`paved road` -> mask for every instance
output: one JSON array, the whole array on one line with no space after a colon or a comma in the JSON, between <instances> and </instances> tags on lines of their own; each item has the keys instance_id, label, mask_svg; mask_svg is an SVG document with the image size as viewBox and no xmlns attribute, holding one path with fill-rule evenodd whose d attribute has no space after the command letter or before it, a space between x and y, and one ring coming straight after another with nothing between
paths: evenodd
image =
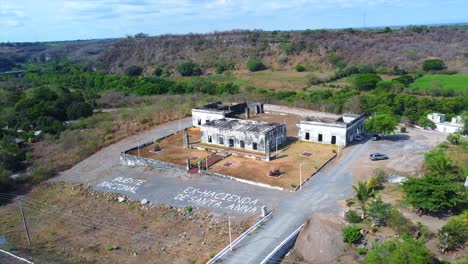
<instances>
[{"instance_id":1,"label":"paved road","mask_svg":"<svg viewBox=\"0 0 468 264\"><path fill-rule=\"evenodd\" d=\"M260 263L262 259L268 255L275 247L298 227L304 223L306 219L310 217L312 213L325 212L339 215L344 212L337 202L353 195L352 187L353 181L353 176L349 167L364 155L367 156L366 144L360 144L348 148L340 158L336 159L305 184L302 190L289 197L281 203L270 221L261 229L247 238L238 245L233 252L229 254L223 259L223 263Z\"/></svg>"},{"instance_id":2,"label":"paved road","mask_svg":"<svg viewBox=\"0 0 468 264\"><path fill-rule=\"evenodd\" d=\"M288 196L284 201L279 204L271 221L236 246L233 252L224 256L223 263L241 263L250 264L259 263L277 246L298 227L315 213L323 213L341 215L345 213L338 202L355 195L351 187L355 180L355 168L370 162L375 165L412 172L421 167L423 153L433 148L438 140L435 134L424 131L410 130L409 134L389 136L388 139L375 142L369 141L363 141L345 149L340 157L329 164L304 185L303 189L292 196ZM375 150L390 154L390 160L375 163L368 160L368 155ZM411 157L402 153L411 152ZM405 161L409 159L411 164Z\"/></svg>"}]
</instances>

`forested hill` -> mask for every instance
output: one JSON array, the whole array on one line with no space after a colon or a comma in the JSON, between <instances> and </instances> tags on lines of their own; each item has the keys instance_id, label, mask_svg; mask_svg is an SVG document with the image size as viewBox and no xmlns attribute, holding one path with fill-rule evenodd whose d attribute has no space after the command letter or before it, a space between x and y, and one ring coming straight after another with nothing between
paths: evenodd
<instances>
[{"instance_id":1,"label":"forested hill","mask_svg":"<svg viewBox=\"0 0 468 264\"><path fill-rule=\"evenodd\" d=\"M291 68L298 63L307 64L318 69L331 69L348 64L355 64L391 67L396 66L407 69L416 68L428 57L438 57L445 61L448 67L464 73L468 72L468 26L440 27L427 27L419 26L392 30L369 30L363 31L350 29L346 30L269 31L234 31L205 34L167 35L151 37L142 34L117 40L109 40L66 43L41 44L43 48L29 54L26 59L33 59L44 54L53 58L65 56L74 59L90 59L96 62L98 67L114 73L122 73L131 65L143 66L146 74L151 74L154 68L162 66L171 69L181 62L190 60L201 66L204 73L210 72L213 67L220 64L228 64L243 68L249 58L259 58L269 67L280 70ZM8 48L3 45L0 49L0 57L13 54L21 58L28 49L24 47Z\"/></svg>"}]
</instances>

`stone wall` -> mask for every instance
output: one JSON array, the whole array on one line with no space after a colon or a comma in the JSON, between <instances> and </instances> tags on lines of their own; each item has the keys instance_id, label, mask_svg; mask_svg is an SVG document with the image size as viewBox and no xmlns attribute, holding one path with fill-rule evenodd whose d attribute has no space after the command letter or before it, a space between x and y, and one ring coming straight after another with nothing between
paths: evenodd
<instances>
[{"instance_id":1,"label":"stone wall","mask_svg":"<svg viewBox=\"0 0 468 264\"><path fill-rule=\"evenodd\" d=\"M148 167L154 168L173 169L185 171L185 167L170 163L158 160L148 159L149 158L140 157L128 154L125 154L123 151L120 155L120 164L124 166Z\"/></svg>"}]
</instances>

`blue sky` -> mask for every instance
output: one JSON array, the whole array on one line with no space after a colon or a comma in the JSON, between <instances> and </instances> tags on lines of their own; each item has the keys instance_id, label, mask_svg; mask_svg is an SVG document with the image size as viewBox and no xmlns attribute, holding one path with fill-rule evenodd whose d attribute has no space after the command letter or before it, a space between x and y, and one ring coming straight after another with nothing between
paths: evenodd
<instances>
[{"instance_id":1,"label":"blue sky","mask_svg":"<svg viewBox=\"0 0 468 264\"><path fill-rule=\"evenodd\" d=\"M237 29L252 29L275 30L362 27L364 23L364 12L366 16L366 25L370 27L391 25L428 24L468 22L468 0L446 0L442 1L426 0L281 0L64 0L0 0L0 42L11 41L45 41L123 37L127 35L142 32L152 35L172 33L201 33Z\"/></svg>"}]
</instances>

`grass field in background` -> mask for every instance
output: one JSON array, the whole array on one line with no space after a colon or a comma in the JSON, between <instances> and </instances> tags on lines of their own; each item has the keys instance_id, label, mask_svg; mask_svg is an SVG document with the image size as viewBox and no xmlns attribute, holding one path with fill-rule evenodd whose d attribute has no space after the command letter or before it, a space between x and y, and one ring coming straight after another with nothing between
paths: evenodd
<instances>
[{"instance_id":1,"label":"grass field in background","mask_svg":"<svg viewBox=\"0 0 468 264\"><path fill-rule=\"evenodd\" d=\"M433 94L433 95L468 94L468 75L426 75L417 79L414 83L410 84L409 89L410 92L422 93Z\"/></svg>"}]
</instances>

